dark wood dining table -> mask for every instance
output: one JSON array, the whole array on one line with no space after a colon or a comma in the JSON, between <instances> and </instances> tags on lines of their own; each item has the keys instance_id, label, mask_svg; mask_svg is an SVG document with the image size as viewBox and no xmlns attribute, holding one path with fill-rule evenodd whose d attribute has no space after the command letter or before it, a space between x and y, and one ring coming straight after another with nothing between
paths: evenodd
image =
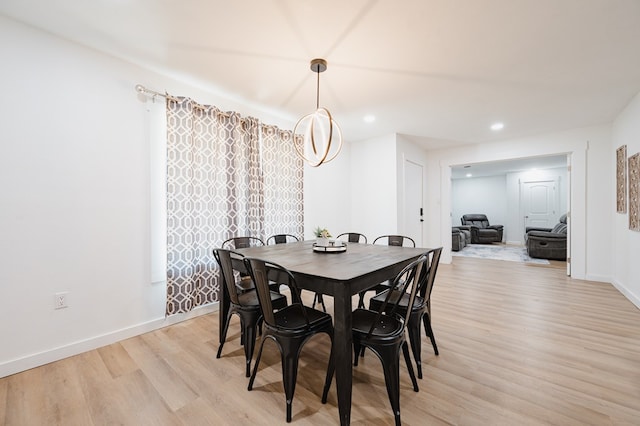
<instances>
[{"instance_id":1,"label":"dark wood dining table","mask_svg":"<svg viewBox=\"0 0 640 426\"><path fill-rule=\"evenodd\" d=\"M346 251L338 253L320 253L313 250L314 240L290 243L246 248L235 250L245 256L257 258L283 266L292 272L299 288L334 297L334 349L336 368L335 378L339 413L341 426L350 424L352 389L352 296L387 280L392 279L408 264L429 249L353 243L347 243ZM221 321L226 316L224 299L220 308ZM245 267L238 261L234 266L241 270Z\"/></svg>"}]
</instances>

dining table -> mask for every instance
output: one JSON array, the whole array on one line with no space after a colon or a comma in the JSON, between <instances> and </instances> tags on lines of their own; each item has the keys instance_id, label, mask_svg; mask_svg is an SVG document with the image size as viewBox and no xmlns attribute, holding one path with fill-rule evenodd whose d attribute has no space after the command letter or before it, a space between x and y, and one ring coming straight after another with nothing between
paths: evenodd
<instances>
[{"instance_id":1,"label":"dining table","mask_svg":"<svg viewBox=\"0 0 640 426\"><path fill-rule=\"evenodd\" d=\"M289 270L293 275L299 288L333 297L334 310L333 315L334 328L333 351L335 359L335 377L340 425L350 425L352 390L352 364L353 360L352 325L353 296L378 284L394 278L403 268L429 249L420 248L354 243L345 243L344 251L318 251L314 250L315 241L308 240L292 243L250 247L235 250L246 257L258 258L281 266ZM226 318L225 301L221 300L220 318ZM234 268L244 270L243 261L235 261Z\"/></svg>"}]
</instances>

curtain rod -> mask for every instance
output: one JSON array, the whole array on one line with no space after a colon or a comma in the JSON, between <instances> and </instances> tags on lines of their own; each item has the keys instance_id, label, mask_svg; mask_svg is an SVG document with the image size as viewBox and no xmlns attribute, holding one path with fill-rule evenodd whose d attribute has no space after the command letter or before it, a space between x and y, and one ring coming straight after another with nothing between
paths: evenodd
<instances>
[{"instance_id":1,"label":"curtain rod","mask_svg":"<svg viewBox=\"0 0 640 426\"><path fill-rule=\"evenodd\" d=\"M135 85L135 89L138 93L152 96L152 100L155 101L155 98L158 96L165 98L165 99L179 101L179 100L180 99L166 93L162 93L152 90L148 89L142 85L140 84ZM226 116L231 116L227 113L221 113ZM204 107L199 107L202 108Z\"/></svg>"},{"instance_id":2,"label":"curtain rod","mask_svg":"<svg viewBox=\"0 0 640 426\"><path fill-rule=\"evenodd\" d=\"M138 83L135 87L135 89L138 93L151 95L155 99L156 96L164 97L165 99L170 98L170 99L174 97L172 97L165 93L164 94L159 92L148 89L142 85Z\"/></svg>"},{"instance_id":3,"label":"curtain rod","mask_svg":"<svg viewBox=\"0 0 640 426\"><path fill-rule=\"evenodd\" d=\"M179 99L166 93L162 93L148 89L141 84L137 84L135 87L136 92L148 95L152 95L152 100L155 100L155 97L158 96L171 100L177 100ZM218 113L225 117L231 117L231 113L221 111ZM240 117L240 121L244 123L248 120L244 117ZM201 109L204 107L200 107Z\"/></svg>"}]
</instances>

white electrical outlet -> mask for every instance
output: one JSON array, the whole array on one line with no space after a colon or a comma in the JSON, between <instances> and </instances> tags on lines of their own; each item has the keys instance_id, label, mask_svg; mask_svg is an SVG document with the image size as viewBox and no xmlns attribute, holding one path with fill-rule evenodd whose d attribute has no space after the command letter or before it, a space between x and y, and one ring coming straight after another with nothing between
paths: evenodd
<instances>
[{"instance_id":1,"label":"white electrical outlet","mask_svg":"<svg viewBox=\"0 0 640 426\"><path fill-rule=\"evenodd\" d=\"M54 294L54 309L58 309L67 308L68 306L68 292L60 292Z\"/></svg>"}]
</instances>

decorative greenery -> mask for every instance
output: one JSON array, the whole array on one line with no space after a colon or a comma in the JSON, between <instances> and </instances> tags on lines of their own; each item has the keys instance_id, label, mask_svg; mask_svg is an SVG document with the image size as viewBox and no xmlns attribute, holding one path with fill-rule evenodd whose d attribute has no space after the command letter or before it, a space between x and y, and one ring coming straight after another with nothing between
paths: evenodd
<instances>
[{"instance_id":1,"label":"decorative greenery","mask_svg":"<svg viewBox=\"0 0 640 426\"><path fill-rule=\"evenodd\" d=\"M327 229L325 228L316 227L316 228L314 231L316 237L319 238L331 238L331 235Z\"/></svg>"}]
</instances>

